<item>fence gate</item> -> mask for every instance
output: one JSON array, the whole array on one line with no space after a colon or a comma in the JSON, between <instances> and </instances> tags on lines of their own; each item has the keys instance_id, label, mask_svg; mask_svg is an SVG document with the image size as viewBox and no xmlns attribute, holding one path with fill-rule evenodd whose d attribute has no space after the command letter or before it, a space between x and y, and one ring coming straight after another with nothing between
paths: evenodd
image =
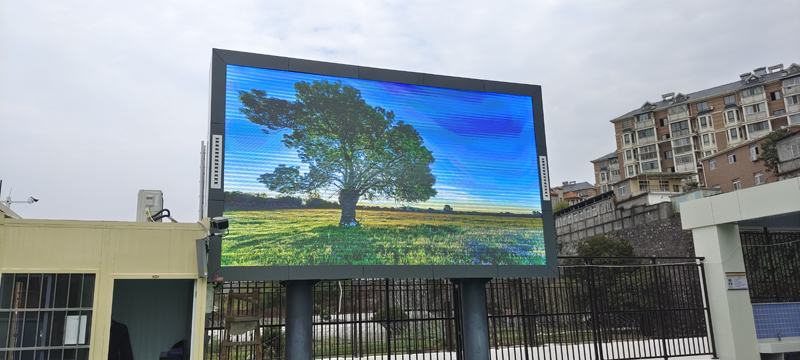
<instances>
[{"instance_id":1,"label":"fence gate","mask_svg":"<svg viewBox=\"0 0 800 360\"><path fill-rule=\"evenodd\" d=\"M699 258L592 258L561 257L559 277L550 279L526 278L494 279L486 285L490 343L494 358L506 360L663 358L714 353L705 292L701 281L703 268ZM337 281L322 281L313 288L314 304L313 334L315 358L345 358L392 359L396 358L457 360L463 358L458 287L446 279L353 279ZM230 293L259 293L258 309L262 344L261 359L280 359L284 357L285 291L278 282L231 282L223 284L214 295L214 309L207 319L206 359L255 360L255 346L225 347L221 346L226 319L253 310L228 305ZM254 336L250 331L239 335L242 342Z\"/></svg>"}]
</instances>

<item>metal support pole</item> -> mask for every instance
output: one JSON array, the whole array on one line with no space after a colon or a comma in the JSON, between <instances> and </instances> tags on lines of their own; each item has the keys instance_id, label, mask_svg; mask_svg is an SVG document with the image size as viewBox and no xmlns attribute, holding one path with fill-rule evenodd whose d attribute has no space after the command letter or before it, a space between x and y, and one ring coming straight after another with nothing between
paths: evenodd
<instances>
[{"instance_id":1,"label":"metal support pole","mask_svg":"<svg viewBox=\"0 0 800 360\"><path fill-rule=\"evenodd\" d=\"M290 280L281 283L286 287L286 333L285 337L286 347L286 360L312 360L312 321L313 317L312 298L312 292L313 286L319 280Z\"/></svg>"},{"instance_id":2,"label":"metal support pole","mask_svg":"<svg viewBox=\"0 0 800 360\"><path fill-rule=\"evenodd\" d=\"M464 350L464 360L490 360L489 347L488 316L487 312L486 301L485 284L492 279L483 278L469 278L457 280L460 287Z\"/></svg>"}]
</instances>

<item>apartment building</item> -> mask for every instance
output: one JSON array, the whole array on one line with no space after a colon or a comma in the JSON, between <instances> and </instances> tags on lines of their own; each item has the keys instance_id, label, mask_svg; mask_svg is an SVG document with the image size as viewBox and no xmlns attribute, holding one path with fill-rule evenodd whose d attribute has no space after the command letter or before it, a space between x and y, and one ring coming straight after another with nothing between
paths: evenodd
<instances>
[{"instance_id":1,"label":"apartment building","mask_svg":"<svg viewBox=\"0 0 800 360\"><path fill-rule=\"evenodd\" d=\"M551 199L554 203L558 203L565 200L570 206L590 198L598 195L597 188L587 182L563 181L561 186L551 187Z\"/></svg>"},{"instance_id":2,"label":"apartment building","mask_svg":"<svg viewBox=\"0 0 800 360\"><path fill-rule=\"evenodd\" d=\"M609 192L612 188L613 184L621 180L618 156L616 152L612 152L597 159L591 161L594 167L595 181L595 187L602 193Z\"/></svg>"},{"instance_id":3,"label":"apartment building","mask_svg":"<svg viewBox=\"0 0 800 360\"><path fill-rule=\"evenodd\" d=\"M696 182L701 186L714 186L718 181L722 191L727 191L721 180L708 178L708 162L713 159L726 158L730 152L738 159L742 157L739 153L749 152L753 144L773 130L783 127L800 128L800 65L794 64L785 69L782 65L759 68L741 75L739 81L688 94L676 93L663 94L661 101L646 102L639 108L611 120L615 129L620 182L646 175L648 188L652 188L649 179L663 177L659 182L659 189L662 180L669 184L669 192L682 189L674 186L677 179L683 179L682 183ZM748 164L748 168L727 172L725 176L752 176L755 184L758 164ZM678 177L654 175L674 173ZM729 179L732 190L734 177Z\"/></svg>"}]
</instances>

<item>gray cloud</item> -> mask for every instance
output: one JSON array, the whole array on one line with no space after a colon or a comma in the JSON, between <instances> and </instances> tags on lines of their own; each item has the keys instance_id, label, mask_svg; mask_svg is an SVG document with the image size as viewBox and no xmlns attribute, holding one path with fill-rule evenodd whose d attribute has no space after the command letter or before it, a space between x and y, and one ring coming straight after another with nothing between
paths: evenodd
<instances>
[{"instance_id":1,"label":"gray cloud","mask_svg":"<svg viewBox=\"0 0 800 360\"><path fill-rule=\"evenodd\" d=\"M738 74L762 66L800 61L800 51L795 40L800 3L794 0L765 3L746 1L675 1L667 2L622 1L452 2L349 1L200 3L188 1L119 3L89 1L78 4L57 2L4 2L0 25L0 177L3 181L3 199L12 186L14 199L35 195L43 200L34 205L14 205L14 210L27 218L133 220L137 189L151 188L164 190L167 204L180 222L196 219L199 169L199 143L207 133L208 71L212 47L404 70L543 85L552 180L593 180L589 161L614 149L613 130L609 120L669 91L690 92L737 80Z\"/></svg>"}]
</instances>

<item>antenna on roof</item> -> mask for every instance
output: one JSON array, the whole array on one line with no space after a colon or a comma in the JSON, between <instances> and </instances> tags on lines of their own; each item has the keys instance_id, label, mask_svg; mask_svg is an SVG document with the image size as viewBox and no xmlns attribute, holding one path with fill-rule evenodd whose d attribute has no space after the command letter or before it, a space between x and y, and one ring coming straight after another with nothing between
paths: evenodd
<instances>
[{"instance_id":1,"label":"antenna on roof","mask_svg":"<svg viewBox=\"0 0 800 360\"><path fill-rule=\"evenodd\" d=\"M11 188L7 197L4 203L6 207L10 208L12 203L25 203L32 204L39 201L39 199L31 196L27 200L17 201L12 200L11 195L12 190L13 192L13 188ZM1 187L1 182L0 180L0 189Z\"/></svg>"}]
</instances>

